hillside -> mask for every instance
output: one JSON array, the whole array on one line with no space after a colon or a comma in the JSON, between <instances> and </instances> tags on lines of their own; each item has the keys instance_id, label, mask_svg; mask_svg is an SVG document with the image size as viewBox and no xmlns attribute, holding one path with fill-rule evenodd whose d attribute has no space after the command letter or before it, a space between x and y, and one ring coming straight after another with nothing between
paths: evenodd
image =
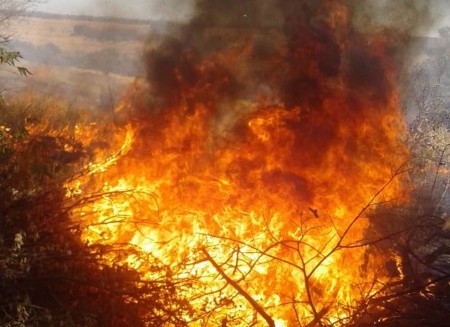
<instances>
[{"instance_id":1,"label":"hillside","mask_svg":"<svg viewBox=\"0 0 450 327\"><path fill-rule=\"evenodd\" d=\"M151 47L158 44L160 29L164 23L128 20L37 14L30 14L14 19L8 31L12 36L9 46L13 49L20 51L24 58L22 64L29 68L33 75L26 79L4 70L0 72L3 85L8 84L7 92L35 92L41 94L50 94L68 101L77 106L93 108L110 108L118 99L128 84L132 82L136 76L142 75L144 71L144 66L141 61L144 44Z\"/></svg>"}]
</instances>

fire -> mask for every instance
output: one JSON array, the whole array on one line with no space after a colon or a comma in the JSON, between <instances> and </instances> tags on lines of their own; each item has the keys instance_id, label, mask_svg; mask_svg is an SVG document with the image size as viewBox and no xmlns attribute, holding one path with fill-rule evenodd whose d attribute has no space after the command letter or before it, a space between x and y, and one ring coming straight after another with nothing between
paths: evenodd
<instances>
[{"instance_id":1,"label":"fire","mask_svg":"<svg viewBox=\"0 0 450 327\"><path fill-rule=\"evenodd\" d=\"M229 317L250 323L254 319L254 310L220 274L205 255L210 256L224 274L242 286L282 327L292 321L293 305L303 321L312 321L314 314L323 314L332 323L351 315L351 307L356 306L361 294L368 296L377 292L387 278L382 268L376 268L380 261L363 268L367 247L340 248L364 241L367 223L362 209L373 201L392 200L403 196L399 179L390 180L406 158L398 136L389 135L375 155L369 155L367 147L371 142L378 143L379 134L393 130L392 124L401 122L398 108L392 107L387 112L392 116L384 117L376 113L359 126L340 126L337 141L327 149L327 153L317 153L322 157L320 165L311 166L308 161L315 159L301 147L295 148L303 135L288 125L302 123L302 109L265 108L250 114L244 127L244 134L237 139L214 145L208 144L207 116L201 107L183 121L174 113L162 127L164 139L154 140L159 146L144 154L130 132L126 133L125 142L116 156L106 159L101 169L98 164L92 164L92 173L101 185L102 196L94 202L76 209L74 215L83 219L87 225L82 238L89 244L95 243L108 244L127 243L155 256L167 265L184 268L179 279L195 277L198 282L184 292L200 307L216 311L216 321ZM126 264L146 275L145 263L132 256L120 259L112 256L109 262ZM345 140L357 134L355 157L359 156L358 163L344 155ZM217 301L228 302L229 306L216 310ZM379 197L374 197L385 185L389 185ZM315 146L306 142L304 146Z\"/></svg>"},{"instance_id":2,"label":"fire","mask_svg":"<svg viewBox=\"0 0 450 327\"><path fill-rule=\"evenodd\" d=\"M74 207L72 215L85 226L82 238L87 244L130 244L175 270L180 281L180 291L198 311L200 318L186 317L193 326L220 325L232 326L253 325L293 326L300 324L346 324L359 305L381 290L390 277L385 270L383 254L368 250L369 236L367 214L377 203L405 200L404 181L398 173L408 156L403 140L405 132L394 81L394 70L385 56L385 42L379 35L364 43L362 50L349 42L335 48L345 54L341 76L314 60L328 49L316 39L316 34L298 35L309 53L303 54L301 49L283 49L266 60L269 67L279 67L276 75L288 74L292 67L313 84L320 80L317 94L308 94L308 100L296 102L296 93L285 99L275 90L255 89L255 96L240 99L220 96L231 82L230 76L218 67L242 66L253 51L251 47L235 48L192 63L192 70L197 79L189 82L181 69L172 66L171 75L177 84L163 109L155 110L144 98L153 88L138 80L118 106L117 114L134 113L127 128L118 132L111 143L117 150L114 155L99 152L80 179L68 183L69 197L74 201L86 194L96 194L91 200ZM359 56L361 51L378 63L376 80L384 85L372 85L356 72L349 61ZM112 253L105 259L108 264L131 266L148 279L155 277L146 268L145 258L134 254L122 258ZM339 33L348 23L347 12L340 10L329 19ZM297 66L283 66L281 58L289 52ZM180 54L184 66L195 55L188 51ZM348 88L350 84L363 87L356 92ZM274 75L266 83L279 83ZM296 92L313 92L309 86ZM122 146L117 143L119 136L125 140ZM338 35L336 43L346 35Z\"/></svg>"}]
</instances>

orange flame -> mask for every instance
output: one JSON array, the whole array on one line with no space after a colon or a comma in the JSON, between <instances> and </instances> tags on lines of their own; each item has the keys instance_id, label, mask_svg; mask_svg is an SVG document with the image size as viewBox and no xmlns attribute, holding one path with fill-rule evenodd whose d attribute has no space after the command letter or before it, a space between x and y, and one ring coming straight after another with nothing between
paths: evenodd
<instances>
[{"instance_id":1,"label":"orange flame","mask_svg":"<svg viewBox=\"0 0 450 327\"><path fill-rule=\"evenodd\" d=\"M367 223L362 209L375 202L396 199L403 196L401 181L392 177L407 157L398 133L403 123L394 99L381 116L377 110L354 126L334 117L333 124L340 124L333 144L324 149L297 137L289 124L300 124L306 115L299 107L291 110L281 107L259 109L247 117L243 135L230 140L213 141L210 136L211 124L207 110L200 105L192 114L181 117L174 112L164 120L162 138L149 141L156 144L145 152L131 132L127 132L124 144L116 155L89 167L101 186L103 196L91 204L74 209L73 214L85 221L86 227L82 238L88 243L114 244L129 243L157 257L171 267L184 267L178 278L197 278L198 282L185 292L195 306L215 313L210 319L218 321L227 317L250 323L254 320L254 309L219 273L202 251L207 253L227 276L243 287L273 318L279 326L291 325L295 311L301 322L311 321L320 314L330 322L345 321L360 300L377 292L388 277L380 266L380 258L374 258L368 266L366 246L351 247L364 242ZM112 256L111 263L129 264L146 276L145 263L133 256L122 259ZM346 140L353 142L355 157L348 157L346 147L350 146ZM329 113L335 110L336 102L330 101ZM331 118L312 117L318 120Z\"/></svg>"},{"instance_id":2,"label":"orange flame","mask_svg":"<svg viewBox=\"0 0 450 327\"><path fill-rule=\"evenodd\" d=\"M289 107L274 95L261 89L253 100L234 99L221 102L228 110L221 110L214 95L227 80L226 76L217 73L215 85L204 77L195 86L183 81L178 71L174 73L181 96L162 111L152 111L144 99L149 88L138 81L119 105L118 113L135 113L126 133L124 144L113 157L100 152L96 161L88 166L88 174L68 184L68 196L75 199L100 188L99 197L73 209L73 216L84 223L83 240L89 244L132 244L176 270L179 281L187 281L179 290L200 313L201 320L192 320L192 326L218 325L227 320L228 325L262 325L290 326L310 323L343 324L350 320L357 307L379 292L390 277L384 268L384 254L368 251L368 210L380 202L405 201L404 181L396 175L408 157L404 141L405 131L395 88L391 87L394 73L388 62L382 62L387 83L383 100L375 100L376 92L370 88L357 95L347 88L343 76L329 79L319 102ZM196 66L200 76L206 76L218 65L229 67L240 62L252 49L231 49L229 53L218 54ZM154 278L142 258L135 255L120 257L112 253L106 259L110 265L125 264L139 271L144 278ZM379 60L384 57L383 38L372 38L373 56ZM332 17L332 25L340 31L347 25L345 12L338 12ZM315 40L304 39L313 55L325 51L320 45L309 44ZM316 64L301 68L308 74L319 74ZM279 58L269 58L270 65L279 65Z\"/></svg>"}]
</instances>

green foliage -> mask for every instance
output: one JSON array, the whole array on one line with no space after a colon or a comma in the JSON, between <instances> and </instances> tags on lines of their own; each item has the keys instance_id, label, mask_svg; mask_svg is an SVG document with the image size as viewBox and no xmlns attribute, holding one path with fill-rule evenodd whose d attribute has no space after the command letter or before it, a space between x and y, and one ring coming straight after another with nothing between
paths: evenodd
<instances>
[{"instance_id":1,"label":"green foliage","mask_svg":"<svg viewBox=\"0 0 450 327\"><path fill-rule=\"evenodd\" d=\"M19 73L21 75L26 77L27 76L33 74L25 67L16 65L23 58L19 51L9 51L2 47L0 47L0 64L4 64L15 67Z\"/></svg>"}]
</instances>

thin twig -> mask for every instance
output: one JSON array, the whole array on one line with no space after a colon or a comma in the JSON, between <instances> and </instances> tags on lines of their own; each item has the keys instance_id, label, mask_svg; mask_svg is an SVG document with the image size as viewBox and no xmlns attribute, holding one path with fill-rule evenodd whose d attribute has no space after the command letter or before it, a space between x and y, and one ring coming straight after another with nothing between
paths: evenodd
<instances>
[{"instance_id":1,"label":"thin twig","mask_svg":"<svg viewBox=\"0 0 450 327\"><path fill-rule=\"evenodd\" d=\"M264 319L267 323L269 327L275 327L275 324L273 320L267 313L262 306L259 305L243 288L226 274L220 266L210 255L204 247L201 250L208 260L222 277L234 288L238 291L238 293L244 297L249 303Z\"/></svg>"}]
</instances>

